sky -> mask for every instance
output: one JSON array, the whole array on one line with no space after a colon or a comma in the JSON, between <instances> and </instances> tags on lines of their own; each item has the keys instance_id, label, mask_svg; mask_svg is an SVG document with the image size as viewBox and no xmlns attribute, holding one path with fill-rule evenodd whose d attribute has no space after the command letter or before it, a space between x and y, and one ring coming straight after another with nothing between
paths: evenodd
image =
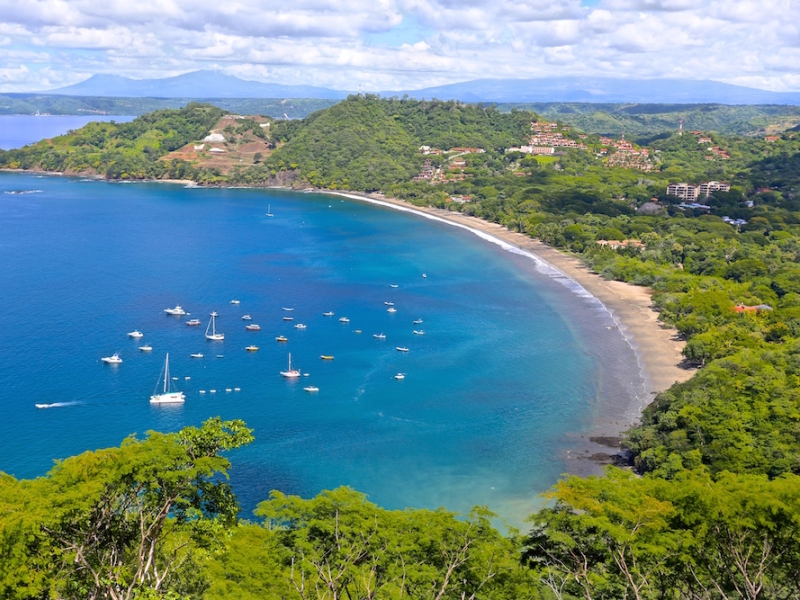
<instances>
[{"instance_id":1,"label":"sky","mask_svg":"<svg viewBox=\"0 0 800 600\"><path fill-rule=\"evenodd\" d=\"M121 75L137 79L167 77L200 69L217 70L249 80L355 90L360 84L365 91L407 90L482 78L528 78L580 75L641 79L660 78L708 79L776 91L800 91L800 0L134 0L0 0L0 92L22 92L52 89L76 83L98 73Z\"/></svg>"}]
</instances>

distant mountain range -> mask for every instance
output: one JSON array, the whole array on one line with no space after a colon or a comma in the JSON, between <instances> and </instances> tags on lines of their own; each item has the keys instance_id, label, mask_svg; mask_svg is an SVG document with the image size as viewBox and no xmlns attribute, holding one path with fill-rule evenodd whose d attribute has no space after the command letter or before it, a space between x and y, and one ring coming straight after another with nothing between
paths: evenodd
<instances>
[{"instance_id":1,"label":"distant mountain range","mask_svg":"<svg viewBox=\"0 0 800 600\"><path fill-rule=\"evenodd\" d=\"M559 77L536 79L484 79L415 90L379 92L383 96L409 96L415 98L455 99L467 102L517 103L532 102L662 103L777 104L800 105L800 92L779 93L705 80L661 79L639 80L585 77ZM209 99L214 98L306 98L336 100L345 98L353 92L310 86L297 86L249 81L212 71L197 71L169 78L136 80L114 75L96 75L78 84L45 92L52 95L124 97L183 98Z\"/></svg>"}]
</instances>

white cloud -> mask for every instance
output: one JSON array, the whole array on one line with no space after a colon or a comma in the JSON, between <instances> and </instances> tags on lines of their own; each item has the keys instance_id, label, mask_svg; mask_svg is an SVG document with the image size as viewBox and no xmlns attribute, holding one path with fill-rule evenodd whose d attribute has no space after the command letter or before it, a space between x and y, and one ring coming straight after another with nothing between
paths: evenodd
<instances>
[{"instance_id":1,"label":"white cloud","mask_svg":"<svg viewBox=\"0 0 800 600\"><path fill-rule=\"evenodd\" d=\"M413 88L478 78L555 76L572 74L639 78L676 77L720 80L780 90L800 89L800 2L796 0L603 0L595 7L582 6L580 0L347 0L136 0L4 0L0 5L0 69L0 92L43 88L44 82L75 82L99 71L137 77L167 76L201 68L217 68L250 79L322 85L353 90L361 82L369 90ZM392 30L401 26L403 33L395 42L369 42L371 34L386 34L375 39L392 39Z\"/></svg>"}]
</instances>

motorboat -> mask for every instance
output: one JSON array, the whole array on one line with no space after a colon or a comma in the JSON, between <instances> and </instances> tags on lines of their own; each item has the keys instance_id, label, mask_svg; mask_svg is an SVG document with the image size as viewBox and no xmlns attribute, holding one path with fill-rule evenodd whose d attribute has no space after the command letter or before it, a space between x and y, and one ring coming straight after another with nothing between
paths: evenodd
<instances>
[{"instance_id":1,"label":"motorboat","mask_svg":"<svg viewBox=\"0 0 800 600\"><path fill-rule=\"evenodd\" d=\"M417 325L418 324L422 324L423 322L424 321L420 318L413 321L413 324Z\"/></svg>"},{"instance_id":2,"label":"motorboat","mask_svg":"<svg viewBox=\"0 0 800 600\"><path fill-rule=\"evenodd\" d=\"M394 306L394 302L388 301L384 301L384 305L391 307Z\"/></svg>"},{"instance_id":3,"label":"motorboat","mask_svg":"<svg viewBox=\"0 0 800 600\"><path fill-rule=\"evenodd\" d=\"M319 357L323 360L327 360L329 361L334 360L334 356L332 355L322 355Z\"/></svg>"},{"instance_id":4,"label":"motorboat","mask_svg":"<svg viewBox=\"0 0 800 600\"><path fill-rule=\"evenodd\" d=\"M246 325L245 329L249 331L258 331L261 329L260 325L256 324L250 324Z\"/></svg>"},{"instance_id":5,"label":"motorboat","mask_svg":"<svg viewBox=\"0 0 800 600\"><path fill-rule=\"evenodd\" d=\"M207 327L205 334L205 339L213 341L224 341L224 334L216 332L216 327L215 320L218 315L219 314L215 312L210 313L211 319Z\"/></svg>"},{"instance_id":6,"label":"motorboat","mask_svg":"<svg viewBox=\"0 0 800 600\"><path fill-rule=\"evenodd\" d=\"M362 332L362 330L361 329L358 329L354 330L354 333L357 334L361 334Z\"/></svg>"},{"instance_id":7,"label":"motorboat","mask_svg":"<svg viewBox=\"0 0 800 600\"><path fill-rule=\"evenodd\" d=\"M373 334L373 336L374 338L382 340L386 339L386 335L382 333L378 334Z\"/></svg>"},{"instance_id":8,"label":"motorboat","mask_svg":"<svg viewBox=\"0 0 800 600\"><path fill-rule=\"evenodd\" d=\"M323 316L330 317L334 316L334 312L333 311L323 312Z\"/></svg>"},{"instance_id":9,"label":"motorboat","mask_svg":"<svg viewBox=\"0 0 800 600\"><path fill-rule=\"evenodd\" d=\"M259 347L254 345L250 345L246 347L245 350L249 352L255 352L259 350Z\"/></svg>"},{"instance_id":10,"label":"motorboat","mask_svg":"<svg viewBox=\"0 0 800 600\"><path fill-rule=\"evenodd\" d=\"M281 335L276 337L276 341L281 342L287 342L288 340L289 339L285 336Z\"/></svg>"},{"instance_id":11,"label":"motorboat","mask_svg":"<svg viewBox=\"0 0 800 600\"><path fill-rule=\"evenodd\" d=\"M294 326L296 329L303 330L307 329L307 327L305 324L301 323L298 323Z\"/></svg>"},{"instance_id":12,"label":"motorboat","mask_svg":"<svg viewBox=\"0 0 800 600\"><path fill-rule=\"evenodd\" d=\"M142 338L144 334L137 330L132 331L134 332L129 332L127 335L132 338L139 339L137 338Z\"/></svg>"},{"instance_id":13,"label":"motorboat","mask_svg":"<svg viewBox=\"0 0 800 600\"><path fill-rule=\"evenodd\" d=\"M398 347L400 346L396 347L396 350L400 352L407 352L410 350L406 347Z\"/></svg>"},{"instance_id":14,"label":"motorboat","mask_svg":"<svg viewBox=\"0 0 800 600\"><path fill-rule=\"evenodd\" d=\"M106 357L101 358L101 361L105 363L114 365L123 363L121 357L120 359L119 353L115 352L112 356Z\"/></svg>"},{"instance_id":15,"label":"motorboat","mask_svg":"<svg viewBox=\"0 0 800 600\"><path fill-rule=\"evenodd\" d=\"M341 317L339 320L339 322L344 323L349 323L350 321L350 319L346 317Z\"/></svg>"},{"instance_id":16,"label":"motorboat","mask_svg":"<svg viewBox=\"0 0 800 600\"><path fill-rule=\"evenodd\" d=\"M173 308L168 308L164 309L164 312L169 315L179 316L183 316L187 314L185 310L179 305L177 305Z\"/></svg>"},{"instance_id":17,"label":"motorboat","mask_svg":"<svg viewBox=\"0 0 800 600\"><path fill-rule=\"evenodd\" d=\"M163 390L158 394L158 389L161 378L157 380L156 388L150 399L150 404L162 404L183 403L185 400L185 393L173 389L169 375L169 365L168 361L169 355L167 352L163 369L164 378L163 379Z\"/></svg>"},{"instance_id":18,"label":"motorboat","mask_svg":"<svg viewBox=\"0 0 800 600\"><path fill-rule=\"evenodd\" d=\"M394 378L397 380L402 380L405 378L405 374L403 373L399 373L394 376Z\"/></svg>"},{"instance_id":19,"label":"motorboat","mask_svg":"<svg viewBox=\"0 0 800 600\"><path fill-rule=\"evenodd\" d=\"M397 309L393 307L389 307L387 310L388 313L396 313L397 311Z\"/></svg>"},{"instance_id":20,"label":"motorboat","mask_svg":"<svg viewBox=\"0 0 800 600\"><path fill-rule=\"evenodd\" d=\"M285 311L289 312L294 311L294 308L292 307L282 307L282 310Z\"/></svg>"},{"instance_id":21,"label":"motorboat","mask_svg":"<svg viewBox=\"0 0 800 600\"><path fill-rule=\"evenodd\" d=\"M287 321L288 322L293 321L293 317L289 316L284 316L283 319L283 321Z\"/></svg>"},{"instance_id":22,"label":"motorboat","mask_svg":"<svg viewBox=\"0 0 800 600\"><path fill-rule=\"evenodd\" d=\"M424 272L422 275L423 278L427 278L427 276Z\"/></svg>"},{"instance_id":23,"label":"motorboat","mask_svg":"<svg viewBox=\"0 0 800 600\"><path fill-rule=\"evenodd\" d=\"M425 335L425 331L423 330L413 330L413 334L418 335Z\"/></svg>"},{"instance_id":24,"label":"motorboat","mask_svg":"<svg viewBox=\"0 0 800 600\"><path fill-rule=\"evenodd\" d=\"M153 350L152 346L148 345L144 345L139 347L139 350L143 352L150 352Z\"/></svg>"},{"instance_id":25,"label":"motorboat","mask_svg":"<svg viewBox=\"0 0 800 600\"><path fill-rule=\"evenodd\" d=\"M230 304L236 305L240 304L240 301L236 299L234 299L230 301Z\"/></svg>"},{"instance_id":26,"label":"motorboat","mask_svg":"<svg viewBox=\"0 0 800 600\"><path fill-rule=\"evenodd\" d=\"M389 287L392 288L397 288L399 287L398 284L389 284Z\"/></svg>"},{"instance_id":27,"label":"motorboat","mask_svg":"<svg viewBox=\"0 0 800 600\"><path fill-rule=\"evenodd\" d=\"M310 386L303 387L304 391L311 393L318 392L319 390L319 388L315 386L312 385Z\"/></svg>"},{"instance_id":28,"label":"motorboat","mask_svg":"<svg viewBox=\"0 0 800 600\"><path fill-rule=\"evenodd\" d=\"M202 353L194 353L190 354L191 359L192 358L201 359L204 357L204 354Z\"/></svg>"},{"instance_id":29,"label":"motorboat","mask_svg":"<svg viewBox=\"0 0 800 600\"><path fill-rule=\"evenodd\" d=\"M192 319L186 322L187 327L188 326L197 326L201 325L201 321L198 319Z\"/></svg>"},{"instance_id":30,"label":"motorboat","mask_svg":"<svg viewBox=\"0 0 800 600\"><path fill-rule=\"evenodd\" d=\"M301 375L301 371L297 369L293 369L291 359L291 353L289 353L288 358L288 367L286 371L281 371L280 373L283 377L288 378L299 378Z\"/></svg>"},{"instance_id":31,"label":"motorboat","mask_svg":"<svg viewBox=\"0 0 800 600\"><path fill-rule=\"evenodd\" d=\"M252 320L252 319L251 315L247 314L246 314L242 316L242 320L246 320L247 321Z\"/></svg>"}]
</instances>

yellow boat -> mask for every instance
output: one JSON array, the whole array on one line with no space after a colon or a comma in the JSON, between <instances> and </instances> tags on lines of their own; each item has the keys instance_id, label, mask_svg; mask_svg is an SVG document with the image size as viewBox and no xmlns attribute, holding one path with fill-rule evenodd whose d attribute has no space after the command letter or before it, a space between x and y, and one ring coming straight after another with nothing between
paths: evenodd
<instances>
[{"instance_id":1,"label":"yellow boat","mask_svg":"<svg viewBox=\"0 0 800 600\"><path fill-rule=\"evenodd\" d=\"M334 356L330 355L322 355L319 357L323 360L334 360Z\"/></svg>"},{"instance_id":2,"label":"yellow boat","mask_svg":"<svg viewBox=\"0 0 800 600\"><path fill-rule=\"evenodd\" d=\"M287 342L288 340L288 338L284 336L281 335L276 337L276 341L281 342Z\"/></svg>"},{"instance_id":3,"label":"yellow boat","mask_svg":"<svg viewBox=\"0 0 800 600\"><path fill-rule=\"evenodd\" d=\"M259 349L258 347L254 345L250 345L245 348L247 351L252 352L258 351Z\"/></svg>"}]
</instances>

